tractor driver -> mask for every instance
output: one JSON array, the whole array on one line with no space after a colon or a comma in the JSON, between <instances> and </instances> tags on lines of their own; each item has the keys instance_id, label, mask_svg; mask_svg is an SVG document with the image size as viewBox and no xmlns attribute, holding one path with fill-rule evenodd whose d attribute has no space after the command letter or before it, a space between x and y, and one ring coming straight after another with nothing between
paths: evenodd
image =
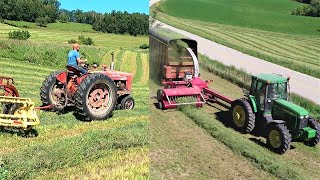
<instances>
[{"instance_id":1,"label":"tractor driver","mask_svg":"<svg viewBox=\"0 0 320 180\"><path fill-rule=\"evenodd\" d=\"M68 66L71 66L79 70L82 74L86 74L87 72L88 71L84 69L84 68L79 65L82 64L88 61L86 60L88 59L80 59L80 53L79 55L80 45L76 43L72 45L72 49L68 54Z\"/></svg>"}]
</instances>

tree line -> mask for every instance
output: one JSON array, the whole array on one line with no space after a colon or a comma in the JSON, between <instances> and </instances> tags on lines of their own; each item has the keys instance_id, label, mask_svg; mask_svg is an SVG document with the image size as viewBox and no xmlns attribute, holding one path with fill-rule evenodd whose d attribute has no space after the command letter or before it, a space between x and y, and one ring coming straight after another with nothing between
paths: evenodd
<instances>
[{"instance_id":1,"label":"tree line","mask_svg":"<svg viewBox=\"0 0 320 180\"><path fill-rule=\"evenodd\" d=\"M124 12L118 11L113 11L110 13L99 13L94 11L84 12L81 10L77 10L69 11L61 8L59 15L59 20L62 22L75 22L82 23L91 24L94 30L103 32L121 34L128 34L136 36L137 35L144 35L148 34L149 22L149 16L143 13L129 13L125 11Z\"/></svg>"},{"instance_id":2,"label":"tree line","mask_svg":"<svg viewBox=\"0 0 320 180\"><path fill-rule=\"evenodd\" d=\"M293 11L292 12L293 15L308 16L316 17L320 17L320 0L295 0L302 3L309 4L302 7L300 7Z\"/></svg>"},{"instance_id":3,"label":"tree line","mask_svg":"<svg viewBox=\"0 0 320 180\"><path fill-rule=\"evenodd\" d=\"M45 27L47 23L52 23L58 21L65 22L63 23L72 22L91 24L94 30L109 33L137 35L144 35L148 34L149 23L149 19L147 14L141 13L132 13L116 11L113 11L109 13L100 13L93 11L85 12L81 10L73 10L71 11L63 9L60 9L60 2L57 0L0 0L0 19L5 19L10 20L21 21L36 22L38 26L42 26Z\"/></svg>"},{"instance_id":4,"label":"tree line","mask_svg":"<svg viewBox=\"0 0 320 180\"><path fill-rule=\"evenodd\" d=\"M60 3L56 0L0 0L0 18L4 19L22 21L34 22L39 18L46 18L46 19L49 23L54 22L57 20L59 13L59 9Z\"/></svg>"}]
</instances>

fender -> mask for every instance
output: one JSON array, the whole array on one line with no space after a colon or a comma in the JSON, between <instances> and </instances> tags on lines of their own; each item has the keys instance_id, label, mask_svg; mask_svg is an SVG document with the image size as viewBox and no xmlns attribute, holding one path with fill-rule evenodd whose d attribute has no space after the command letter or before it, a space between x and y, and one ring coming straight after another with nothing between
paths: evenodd
<instances>
[{"instance_id":1,"label":"fender","mask_svg":"<svg viewBox=\"0 0 320 180\"><path fill-rule=\"evenodd\" d=\"M6 84L5 89L6 92L14 97L19 97L20 96L18 90L12 85L7 85Z\"/></svg>"},{"instance_id":2,"label":"fender","mask_svg":"<svg viewBox=\"0 0 320 180\"><path fill-rule=\"evenodd\" d=\"M254 96L250 95L249 94L249 98L248 98L252 105L254 113L258 112L257 111L256 98Z\"/></svg>"},{"instance_id":3,"label":"fender","mask_svg":"<svg viewBox=\"0 0 320 180\"><path fill-rule=\"evenodd\" d=\"M61 73L56 76L56 79L63 84L65 84L67 80L67 72L65 71Z\"/></svg>"}]
</instances>

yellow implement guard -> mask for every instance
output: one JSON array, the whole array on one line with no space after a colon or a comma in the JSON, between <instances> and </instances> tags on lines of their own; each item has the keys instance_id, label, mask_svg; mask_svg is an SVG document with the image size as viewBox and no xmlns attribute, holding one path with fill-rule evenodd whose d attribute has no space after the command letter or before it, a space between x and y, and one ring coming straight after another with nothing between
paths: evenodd
<instances>
[{"instance_id":1,"label":"yellow implement guard","mask_svg":"<svg viewBox=\"0 0 320 180\"><path fill-rule=\"evenodd\" d=\"M40 122L34 108L34 103L31 99L27 98L11 97L4 96L0 96L0 103L3 104L15 104L19 105L17 107L12 114L0 114L0 126L11 127L21 128L25 130L31 129L32 126L35 126L40 124Z\"/></svg>"}]
</instances>

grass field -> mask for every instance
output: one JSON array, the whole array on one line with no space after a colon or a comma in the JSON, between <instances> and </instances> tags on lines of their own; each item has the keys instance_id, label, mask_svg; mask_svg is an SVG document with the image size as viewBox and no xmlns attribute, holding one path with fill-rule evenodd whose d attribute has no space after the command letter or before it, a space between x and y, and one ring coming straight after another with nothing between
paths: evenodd
<instances>
[{"instance_id":1,"label":"grass field","mask_svg":"<svg viewBox=\"0 0 320 180\"><path fill-rule=\"evenodd\" d=\"M31 28L38 29L57 30L67 31L78 32L96 32L96 31L92 29L92 26L88 24L78 23L69 22L67 23L63 23L59 22L55 23L48 23L47 27L46 28L42 28L36 25L36 23L23 21L17 21L5 20L5 23L19 28L27 28L27 29Z\"/></svg>"},{"instance_id":2,"label":"grass field","mask_svg":"<svg viewBox=\"0 0 320 180\"><path fill-rule=\"evenodd\" d=\"M25 138L16 133L0 132L0 154L1 160L0 179L120 179L124 178L131 179L149 179L149 134L148 130L149 118L148 98L149 92L148 82L149 70L148 51L142 51L137 48L141 42L148 42L146 37L135 38L127 36L91 33L100 43L98 47L82 46L81 52L88 56L89 61L109 65L111 58L110 52L115 52L115 58L116 70L125 70L134 74L133 91L132 95L135 101L135 109L131 111L115 111L112 118L105 121L82 122L76 119L72 112L61 114L51 112L37 111L41 124L35 128L39 135L33 138ZM66 31L30 29L31 34L40 33L38 37L25 42L6 40L4 33L16 28L6 25L0 24L1 39L0 48L0 75L13 77L21 96L33 99L37 106L41 105L39 93L41 85L46 76L56 70L63 69L66 63L66 54L70 48L65 42L73 33ZM34 62L28 61L24 56L28 54L33 54ZM55 37L59 34L63 35L59 41ZM119 49L122 45L129 49ZM46 56L55 58L47 59Z\"/></svg>"},{"instance_id":3,"label":"grass field","mask_svg":"<svg viewBox=\"0 0 320 180\"><path fill-rule=\"evenodd\" d=\"M216 104L208 104L201 108L186 107L179 110L169 110L163 111L156 109L153 103L156 103L156 91L159 87L157 82L151 81L150 96L150 113L155 115L150 117L150 131L151 165L150 174L152 178L159 179L163 178L174 179L181 176L184 179L317 179L319 176L320 151L319 144L316 148L309 147L297 142L293 142L290 150L283 155L279 155L272 152L267 149L265 139L257 136L239 133L230 127L228 114L228 110ZM243 95L242 89L229 81L217 75L206 70L204 57L200 55L201 71L201 78L213 80L209 87L234 99L242 97Z\"/></svg>"},{"instance_id":4,"label":"grass field","mask_svg":"<svg viewBox=\"0 0 320 180\"><path fill-rule=\"evenodd\" d=\"M158 11L157 18L162 21L173 26L201 36L245 53L265 60L294 70L315 77L320 78L320 59L319 55L320 51L320 18L315 18L291 16L289 9L298 4L288 0L276 1L263 1L264 6L267 9L262 9L256 6L262 3L262 1L255 1L251 0L241 1L234 1L230 0L219 3L221 1L205 1L197 2L189 0L177 6L172 5L180 2L176 0L168 0L161 4L155 4L152 9ZM244 11L230 18L227 12L232 11L238 12L242 9ZM185 14L191 10L198 13L190 13L188 17ZM265 21L258 18L266 18L273 22ZM243 18L249 15L257 19ZM274 3L278 3L278 8L274 8ZM239 18L243 19L247 22L241 22ZM195 7L193 3L199 4ZM221 11L225 9L230 9L227 11ZM282 17L279 13L285 14ZM248 5L246 9L242 7ZM213 9L222 9L216 11ZM234 21L240 23L231 23ZM284 7L287 3L289 6ZM274 9L271 12L270 8ZM207 9L211 10L208 13ZM277 16L276 19L273 15Z\"/></svg>"},{"instance_id":5,"label":"grass field","mask_svg":"<svg viewBox=\"0 0 320 180\"><path fill-rule=\"evenodd\" d=\"M270 0L266 1L262 0L244 0L240 1L236 0L201 0L203 1L184 0L182 4L180 0L167 0L160 6L159 10L172 16L186 18L184 19L199 20L209 22L252 28L276 32L280 32L293 34L310 35L320 35L320 19L316 18L301 16L290 15L292 11L304 5L295 1L289 0Z\"/></svg>"},{"instance_id":6,"label":"grass field","mask_svg":"<svg viewBox=\"0 0 320 180\"><path fill-rule=\"evenodd\" d=\"M128 35L121 35L102 33L88 32L84 32L77 30L70 31L73 29L87 29L87 24L77 24L69 23L65 26L61 23L57 23L48 26L48 29L26 29L30 32L31 36L27 41L33 42L61 44L67 44L69 40L73 39L78 40L78 35L83 35L87 37L91 37L93 39L95 46L99 47L112 48L121 48L125 49L136 48L143 44L148 44L148 40L146 36L141 37L140 35L136 37ZM0 24L0 39L8 39L8 34L10 31L19 30L19 28L4 24Z\"/></svg>"}]
</instances>

